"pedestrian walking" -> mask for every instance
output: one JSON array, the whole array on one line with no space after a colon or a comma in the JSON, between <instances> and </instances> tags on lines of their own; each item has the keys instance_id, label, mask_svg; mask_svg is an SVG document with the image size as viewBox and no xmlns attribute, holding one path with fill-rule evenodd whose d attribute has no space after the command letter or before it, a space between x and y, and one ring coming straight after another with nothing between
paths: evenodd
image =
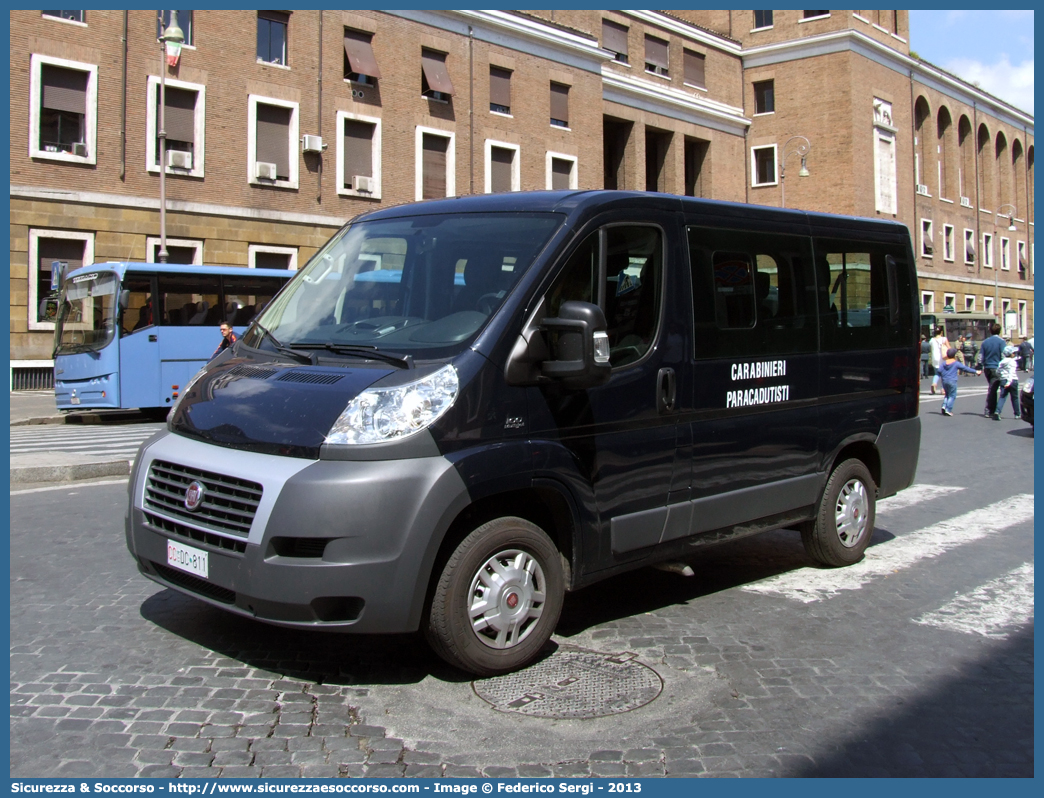
<instances>
[{"instance_id":1,"label":"pedestrian walking","mask_svg":"<svg viewBox=\"0 0 1044 798\"><path fill-rule=\"evenodd\" d=\"M999 388L998 393L999 400L993 418L999 420L1002 412L1006 397L1010 396L1015 419L1021 418L1019 403L1019 383L1017 375L1016 347L1010 345L1004 348L1004 356L999 363L997 371Z\"/></svg>"},{"instance_id":2,"label":"pedestrian walking","mask_svg":"<svg viewBox=\"0 0 1044 798\"><path fill-rule=\"evenodd\" d=\"M956 359L957 350L951 347L947 351L938 371L943 389L944 396L941 413L946 416L952 416L952 412L956 398L958 385L958 376L961 372L973 374L979 374L980 372L967 367Z\"/></svg>"},{"instance_id":3,"label":"pedestrian walking","mask_svg":"<svg viewBox=\"0 0 1044 798\"><path fill-rule=\"evenodd\" d=\"M979 350L971 335L967 335L961 348L964 356L964 364L970 367L976 367L977 359L977 355Z\"/></svg>"},{"instance_id":4,"label":"pedestrian walking","mask_svg":"<svg viewBox=\"0 0 1044 798\"><path fill-rule=\"evenodd\" d=\"M1030 371L1032 368L1032 363L1033 349L1032 345L1028 339L1023 339L1018 348L1018 352L1019 370L1024 371Z\"/></svg>"},{"instance_id":5,"label":"pedestrian walking","mask_svg":"<svg viewBox=\"0 0 1044 798\"><path fill-rule=\"evenodd\" d=\"M936 334L931 341L931 359L933 370L933 375L930 393L935 395L937 386L941 389L941 380L938 374L938 370L944 357L946 352L950 347L945 335L945 328L941 325L937 327Z\"/></svg>"},{"instance_id":6,"label":"pedestrian walking","mask_svg":"<svg viewBox=\"0 0 1044 798\"><path fill-rule=\"evenodd\" d=\"M922 378L927 378L929 376L929 369L931 354L931 345L926 336L922 334L920 338L921 346L921 374Z\"/></svg>"},{"instance_id":7,"label":"pedestrian walking","mask_svg":"<svg viewBox=\"0 0 1044 798\"><path fill-rule=\"evenodd\" d=\"M222 322L220 328L222 339L218 346L210 358L212 359L237 342L237 338L229 322Z\"/></svg>"},{"instance_id":8,"label":"pedestrian walking","mask_svg":"<svg viewBox=\"0 0 1044 798\"><path fill-rule=\"evenodd\" d=\"M1001 325L995 322L990 325L991 336L983 341L980 351L980 355L982 362L982 368L989 385L984 415L996 419L1000 417L996 414L997 405L997 397L1000 386L997 371L1000 362L1003 358L1003 354L1006 344L1000 335Z\"/></svg>"},{"instance_id":9,"label":"pedestrian walking","mask_svg":"<svg viewBox=\"0 0 1044 798\"><path fill-rule=\"evenodd\" d=\"M958 342L955 348L956 356L956 360L963 365L967 365L964 357L963 348L965 340L965 335L959 335Z\"/></svg>"}]
</instances>

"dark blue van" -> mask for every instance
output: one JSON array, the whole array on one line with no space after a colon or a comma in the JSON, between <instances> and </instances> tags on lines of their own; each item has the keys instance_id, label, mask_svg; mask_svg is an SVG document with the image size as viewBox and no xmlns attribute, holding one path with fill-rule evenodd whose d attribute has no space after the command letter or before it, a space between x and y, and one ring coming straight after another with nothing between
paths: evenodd
<instances>
[{"instance_id":1,"label":"dark blue van","mask_svg":"<svg viewBox=\"0 0 1044 798\"><path fill-rule=\"evenodd\" d=\"M908 229L901 224L646 193L591 191L512 193L425 202L366 213L342 228L268 305L236 345L207 365L182 392L164 432L142 446L131 477L127 541L142 573L157 582L243 616L285 626L372 633L421 630L440 656L474 674L495 674L523 666L535 657L554 631L566 592L634 568L684 559L702 545L781 527L799 528L809 557L824 565L841 566L860 561L873 531L876 500L906 488L914 479L919 450L917 288Z\"/></svg>"}]
</instances>

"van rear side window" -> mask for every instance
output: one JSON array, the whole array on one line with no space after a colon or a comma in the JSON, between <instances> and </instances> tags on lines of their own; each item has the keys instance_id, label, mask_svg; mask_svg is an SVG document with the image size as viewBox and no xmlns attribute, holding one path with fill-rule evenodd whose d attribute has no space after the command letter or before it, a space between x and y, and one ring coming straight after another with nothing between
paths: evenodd
<instances>
[{"instance_id":1,"label":"van rear side window","mask_svg":"<svg viewBox=\"0 0 1044 798\"><path fill-rule=\"evenodd\" d=\"M692 274L696 358L812 352L816 350L814 282L809 238L799 236L689 226L687 233Z\"/></svg>"}]
</instances>

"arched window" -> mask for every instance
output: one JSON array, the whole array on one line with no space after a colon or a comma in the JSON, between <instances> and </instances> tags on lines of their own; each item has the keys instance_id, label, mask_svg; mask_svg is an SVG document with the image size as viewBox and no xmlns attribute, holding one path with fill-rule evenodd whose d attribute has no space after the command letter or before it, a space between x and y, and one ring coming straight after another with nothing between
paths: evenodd
<instances>
[{"instance_id":1,"label":"arched window","mask_svg":"<svg viewBox=\"0 0 1044 798\"><path fill-rule=\"evenodd\" d=\"M1015 204L1020 218L1026 219L1028 210L1026 186L1025 163L1023 147L1020 139L1016 139L1011 143L1012 158L1011 169L1013 192L1013 204Z\"/></svg>"},{"instance_id":2,"label":"arched window","mask_svg":"<svg viewBox=\"0 0 1044 798\"><path fill-rule=\"evenodd\" d=\"M926 156L930 151L930 146L928 142L929 127L925 122L931 118L930 110L927 100L922 96L917 98L914 110L915 132L915 181L918 185L918 193L929 193L929 181L927 176L930 170L929 162Z\"/></svg>"},{"instance_id":3,"label":"arched window","mask_svg":"<svg viewBox=\"0 0 1044 798\"><path fill-rule=\"evenodd\" d=\"M991 210L995 208L996 202L995 180L996 162L992 150L990 132L984 123L979 128L977 140L977 152L979 172L978 176L979 186L979 209Z\"/></svg>"},{"instance_id":4,"label":"arched window","mask_svg":"<svg viewBox=\"0 0 1044 798\"><path fill-rule=\"evenodd\" d=\"M1004 204L1015 204L1015 200L1012 181L1012 171L1010 165L1010 159L1007 140L1003 132L998 132L995 141L995 153L996 175L998 193L996 197L997 207Z\"/></svg>"},{"instance_id":5,"label":"arched window","mask_svg":"<svg viewBox=\"0 0 1044 798\"><path fill-rule=\"evenodd\" d=\"M971 123L968 117L961 115L958 125L958 139L959 161L958 185L962 206L970 207L975 197L975 159L974 142Z\"/></svg>"},{"instance_id":6,"label":"arched window","mask_svg":"<svg viewBox=\"0 0 1044 798\"><path fill-rule=\"evenodd\" d=\"M938 170L938 193L941 198L953 198L956 193L955 179L956 159L956 142L950 114L947 108L941 107L937 116L937 148L939 165Z\"/></svg>"},{"instance_id":7,"label":"arched window","mask_svg":"<svg viewBox=\"0 0 1044 798\"><path fill-rule=\"evenodd\" d=\"M1035 183L1034 170L1034 145L1029 145L1027 153L1027 193L1026 202L1027 210L1024 215L1027 223L1033 223L1035 218L1035 206L1034 187Z\"/></svg>"}]
</instances>

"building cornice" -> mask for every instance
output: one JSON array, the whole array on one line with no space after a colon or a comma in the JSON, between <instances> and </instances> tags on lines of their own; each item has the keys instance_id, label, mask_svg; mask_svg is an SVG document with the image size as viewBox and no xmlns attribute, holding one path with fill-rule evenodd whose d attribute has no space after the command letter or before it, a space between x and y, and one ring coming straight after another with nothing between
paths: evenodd
<instances>
[{"instance_id":1,"label":"building cornice","mask_svg":"<svg viewBox=\"0 0 1044 798\"><path fill-rule=\"evenodd\" d=\"M339 228L349 219L342 217L275 211L260 209L167 199L168 212L175 212L222 217L237 218ZM124 207L159 211L159 202L158 198L134 196L11 185L9 194L12 199L35 200L115 207Z\"/></svg>"},{"instance_id":2,"label":"building cornice","mask_svg":"<svg viewBox=\"0 0 1044 798\"><path fill-rule=\"evenodd\" d=\"M1034 117L950 75L926 62L904 55L858 31L846 30L822 34L801 39L743 49L743 67L747 69L842 52L853 52L923 84L969 106L986 109L1000 121L1033 134Z\"/></svg>"},{"instance_id":3,"label":"building cornice","mask_svg":"<svg viewBox=\"0 0 1044 798\"><path fill-rule=\"evenodd\" d=\"M673 33L736 56L741 56L743 52L741 45L737 42L713 34L701 28L686 23L677 19L655 11L631 10L625 10L620 12L646 23L656 25Z\"/></svg>"},{"instance_id":4,"label":"building cornice","mask_svg":"<svg viewBox=\"0 0 1044 798\"><path fill-rule=\"evenodd\" d=\"M668 117L714 129L728 134L743 136L751 123L744 115L742 109L697 96L689 92L656 85L648 81L624 75L609 69L604 69L602 73L603 85L603 100L618 103Z\"/></svg>"},{"instance_id":5,"label":"building cornice","mask_svg":"<svg viewBox=\"0 0 1044 798\"><path fill-rule=\"evenodd\" d=\"M991 279L939 274L925 270L917 269L917 277L923 279L932 279L940 281L983 286L990 288L996 287L1000 289L1006 288L1031 291L1035 290L1033 280L1021 281L1017 283L1007 281L995 281Z\"/></svg>"},{"instance_id":6,"label":"building cornice","mask_svg":"<svg viewBox=\"0 0 1044 798\"><path fill-rule=\"evenodd\" d=\"M473 35L477 40L545 58L569 67L599 74L603 62L611 60L612 54L600 48L596 39L587 37L504 11L478 11L472 10L450 11L419 9L405 10L390 10L383 13L423 24L465 37Z\"/></svg>"}]
</instances>

